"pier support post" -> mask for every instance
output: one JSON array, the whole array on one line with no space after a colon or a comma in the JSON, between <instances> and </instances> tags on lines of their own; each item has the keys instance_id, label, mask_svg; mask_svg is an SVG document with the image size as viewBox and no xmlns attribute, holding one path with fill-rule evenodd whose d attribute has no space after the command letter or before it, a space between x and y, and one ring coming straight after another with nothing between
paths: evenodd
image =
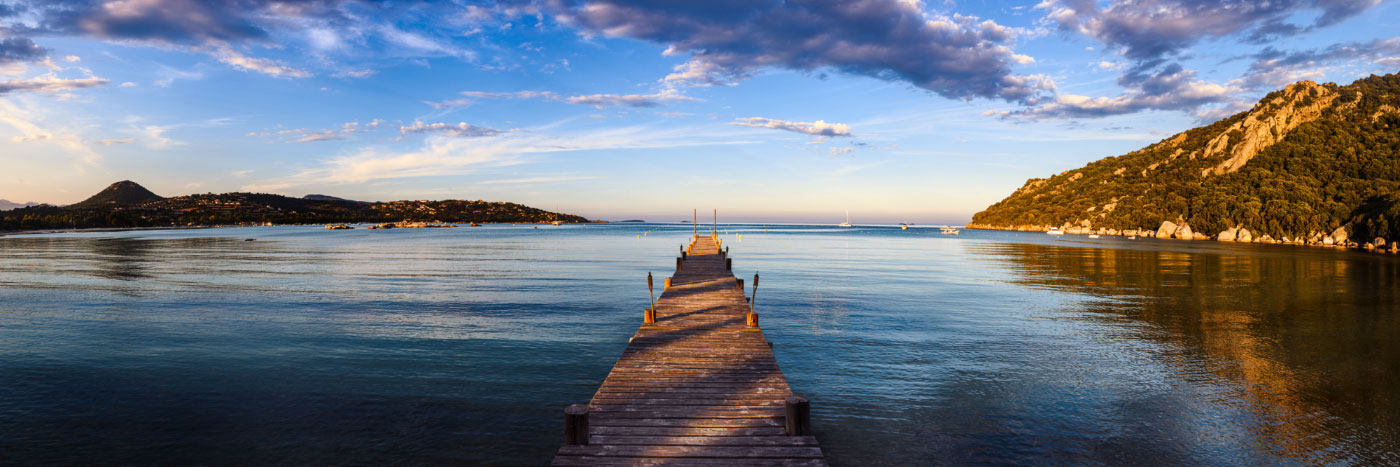
<instances>
[{"instance_id":1,"label":"pier support post","mask_svg":"<svg viewBox=\"0 0 1400 467\"><path fill-rule=\"evenodd\" d=\"M744 288L744 280L741 278L736 278L736 284L738 289L742 292Z\"/></svg>"},{"instance_id":2,"label":"pier support post","mask_svg":"<svg viewBox=\"0 0 1400 467\"><path fill-rule=\"evenodd\" d=\"M746 322L747 326L754 327L759 327L759 321L758 314L755 312L751 312L746 315Z\"/></svg>"},{"instance_id":3,"label":"pier support post","mask_svg":"<svg viewBox=\"0 0 1400 467\"><path fill-rule=\"evenodd\" d=\"M725 261L726 271L732 271L732 259L730 258L725 258Z\"/></svg>"},{"instance_id":4,"label":"pier support post","mask_svg":"<svg viewBox=\"0 0 1400 467\"><path fill-rule=\"evenodd\" d=\"M676 272L678 273L681 269L683 261L683 257L679 257L677 258L676 259Z\"/></svg>"},{"instance_id":5,"label":"pier support post","mask_svg":"<svg viewBox=\"0 0 1400 467\"><path fill-rule=\"evenodd\" d=\"M793 394L786 396L786 433L790 436L808 436L811 434L810 427L810 406L809 401L805 396Z\"/></svg>"},{"instance_id":6,"label":"pier support post","mask_svg":"<svg viewBox=\"0 0 1400 467\"><path fill-rule=\"evenodd\" d=\"M655 309L649 308L644 311L644 324L655 324Z\"/></svg>"},{"instance_id":7,"label":"pier support post","mask_svg":"<svg viewBox=\"0 0 1400 467\"><path fill-rule=\"evenodd\" d=\"M664 279L663 290L668 290L672 285L672 278L669 277Z\"/></svg>"},{"instance_id":8,"label":"pier support post","mask_svg":"<svg viewBox=\"0 0 1400 467\"><path fill-rule=\"evenodd\" d=\"M574 404L569 406L565 410L565 426L564 428L566 445L589 445L589 408L587 404Z\"/></svg>"}]
</instances>

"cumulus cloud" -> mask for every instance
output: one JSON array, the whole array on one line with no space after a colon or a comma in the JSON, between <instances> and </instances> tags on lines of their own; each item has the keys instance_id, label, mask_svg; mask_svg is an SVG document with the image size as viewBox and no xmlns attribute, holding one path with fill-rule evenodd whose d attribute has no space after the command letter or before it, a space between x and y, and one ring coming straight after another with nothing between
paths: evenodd
<instances>
[{"instance_id":1,"label":"cumulus cloud","mask_svg":"<svg viewBox=\"0 0 1400 467\"><path fill-rule=\"evenodd\" d=\"M0 39L0 64L19 62L28 62L41 60L47 56L47 51L36 44L30 39L21 37L12 37Z\"/></svg>"},{"instance_id":2,"label":"cumulus cloud","mask_svg":"<svg viewBox=\"0 0 1400 467\"><path fill-rule=\"evenodd\" d=\"M428 124L421 121L415 121L412 125L400 126L399 130L401 134L436 133L456 137L481 137L498 135L506 131L493 128L473 126L464 122L460 122L456 124L440 123L434 123Z\"/></svg>"},{"instance_id":3,"label":"cumulus cloud","mask_svg":"<svg viewBox=\"0 0 1400 467\"><path fill-rule=\"evenodd\" d=\"M1400 55L1400 38L1382 39L1363 42L1348 42L1333 44L1327 47L1287 52L1270 47L1248 57L1254 59L1242 77L1234 82L1240 87L1253 90L1274 89L1302 79L1319 79L1325 76L1325 71L1336 64L1352 64L1369 61L1386 68L1393 68L1396 64L1393 56Z\"/></svg>"},{"instance_id":4,"label":"cumulus cloud","mask_svg":"<svg viewBox=\"0 0 1400 467\"><path fill-rule=\"evenodd\" d=\"M42 76L30 79L0 81L0 95L15 91L44 92L56 92L87 88L105 85L109 80L95 77L69 79L65 79L49 76Z\"/></svg>"},{"instance_id":5,"label":"cumulus cloud","mask_svg":"<svg viewBox=\"0 0 1400 467\"><path fill-rule=\"evenodd\" d=\"M800 133L809 135L827 137L853 137L849 125L838 123L830 123L820 120L813 122L801 122L780 120L757 117L736 119L731 125L748 127L773 129Z\"/></svg>"},{"instance_id":6,"label":"cumulus cloud","mask_svg":"<svg viewBox=\"0 0 1400 467\"><path fill-rule=\"evenodd\" d=\"M1253 41L1262 41L1284 35L1291 35L1331 25L1361 13L1378 4L1380 0L1277 0L1266 2L1250 0L1113 0L1103 9L1093 0L1046 0L1037 6L1046 11L1046 20L1064 31L1082 34L1122 51L1127 58L1134 60L1154 60L1179 52L1201 40L1240 34ZM1313 12L1319 16L1309 26L1297 26L1286 22L1291 16Z\"/></svg>"},{"instance_id":7,"label":"cumulus cloud","mask_svg":"<svg viewBox=\"0 0 1400 467\"><path fill-rule=\"evenodd\" d=\"M599 0L582 3L551 2L546 9L567 23L608 37L629 37L668 45L669 54L689 54L689 62L664 79L674 83L720 84L739 79L765 67L807 71L825 69L886 80L905 82L949 98L989 98L1021 102L1051 88L1045 78L1014 75L1012 64L1029 61L1029 57L1018 57L1007 44L1019 31L976 17L956 15L950 17L925 14L918 2L899 0L790 2L756 2L749 0L719 0L703 2L633 2L621 0Z\"/></svg>"},{"instance_id":8,"label":"cumulus cloud","mask_svg":"<svg viewBox=\"0 0 1400 467\"><path fill-rule=\"evenodd\" d=\"M1095 118L1152 110L1170 110L1195 111L1203 107L1220 104L1233 104L1231 94L1240 90L1232 87L1196 80L1194 70L1185 69L1174 62L1155 74L1144 74L1140 72L1129 72L1119 81L1127 90L1124 94L1114 97L1093 97L1069 94L1058 94L1053 101L1040 103L1032 107L1016 111L993 113L1003 118L1044 119Z\"/></svg>"}]
</instances>

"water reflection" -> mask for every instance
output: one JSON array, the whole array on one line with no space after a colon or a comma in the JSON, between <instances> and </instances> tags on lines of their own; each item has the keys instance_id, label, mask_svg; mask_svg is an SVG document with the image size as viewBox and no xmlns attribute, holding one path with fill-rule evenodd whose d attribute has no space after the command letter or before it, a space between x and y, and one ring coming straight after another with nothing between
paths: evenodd
<instances>
[{"instance_id":1,"label":"water reflection","mask_svg":"<svg viewBox=\"0 0 1400 467\"><path fill-rule=\"evenodd\" d=\"M1394 258L1334 251L1311 251L1273 247L1241 248L1226 253L1066 247L1031 243L970 243L968 251L988 257L1016 273L1014 283L1115 299L1089 302L1082 319L1127 320L1151 325L1143 327L1117 327L1133 335L1117 336L1158 342L1181 353L1156 356L1188 376L1198 367L1205 371L1200 377L1225 381L1232 392L1213 402L1240 407L1244 416L1260 419L1244 423L1262 442L1256 446L1261 455L1322 463L1395 463L1400 440L1393 429L1400 413L1400 376L1396 312L1400 310L1400 262Z\"/></svg>"}]
</instances>

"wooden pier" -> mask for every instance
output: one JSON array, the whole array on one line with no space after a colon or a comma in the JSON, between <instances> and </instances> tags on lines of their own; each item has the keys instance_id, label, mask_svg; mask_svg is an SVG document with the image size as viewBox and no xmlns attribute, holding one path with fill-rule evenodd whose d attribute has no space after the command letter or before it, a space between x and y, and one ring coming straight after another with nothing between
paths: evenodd
<instances>
[{"instance_id":1,"label":"wooden pier","mask_svg":"<svg viewBox=\"0 0 1400 467\"><path fill-rule=\"evenodd\" d=\"M807 399L792 393L746 299L742 281L730 272L730 261L716 236L695 236L677 261L677 269L666 288L591 401L565 410L565 440L552 465L742 465L827 466L817 440L810 434Z\"/></svg>"}]
</instances>

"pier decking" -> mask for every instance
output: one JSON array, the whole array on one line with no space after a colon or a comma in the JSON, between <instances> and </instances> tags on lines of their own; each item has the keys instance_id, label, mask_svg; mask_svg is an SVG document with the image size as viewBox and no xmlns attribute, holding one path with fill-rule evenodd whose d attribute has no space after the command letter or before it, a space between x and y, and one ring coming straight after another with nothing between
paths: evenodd
<instances>
[{"instance_id":1,"label":"pier decking","mask_svg":"<svg viewBox=\"0 0 1400 467\"><path fill-rule=\"evenodd\" d=\"M793 395L754 316L751 326L747 316L750 310L739 282L726 265L726 255L713 237L696 237L668 287L657 301L654 321L641 326L587 407L573 406L566 413L566 443L558 452L552 465L656 465L660 464L826 466L818 440L809 434L806 398Z\"/></svg>"}]
</instances>

